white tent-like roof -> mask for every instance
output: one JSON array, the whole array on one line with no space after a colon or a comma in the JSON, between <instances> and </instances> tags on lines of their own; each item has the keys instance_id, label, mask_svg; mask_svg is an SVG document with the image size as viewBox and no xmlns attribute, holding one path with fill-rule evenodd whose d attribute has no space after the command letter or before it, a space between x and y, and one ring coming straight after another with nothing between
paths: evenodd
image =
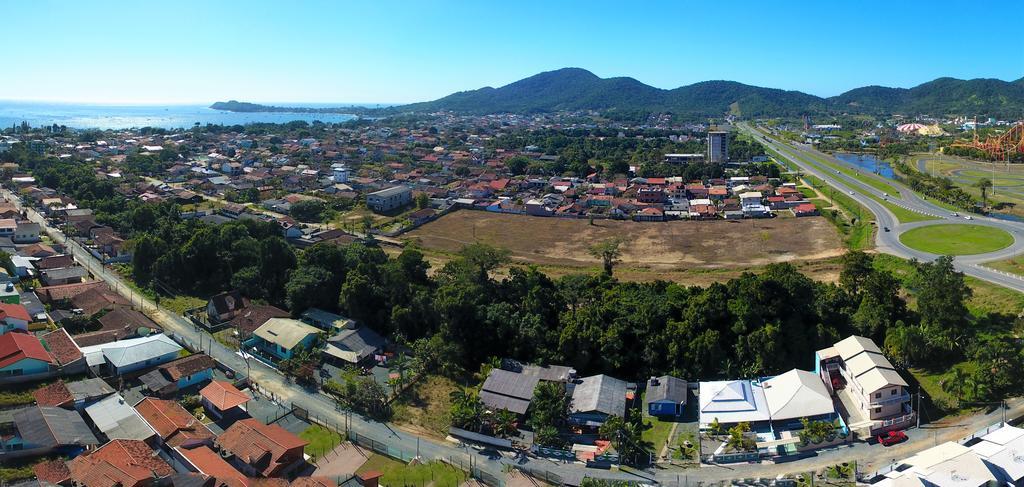
<instances>
[{"instance_id":1,"label":"white tent-like roof","mask_svg":"<svg viewBox=\"0 0 1024 487\"><path fill-rule=\"evenodd\" d=\"M701 425L710 425L716 418L719 423L728 424L744 422L770 421L770 414L764 391L761 384L746 380L700 382L699 387L700 419Z\"/></svg>"},{"instance_id":2,"label":"white tent-like roof","mask_svg":"<svg viewBox=\"0 0 1024 487\"><path fill-rule=\"evenodd\" d=\"M812 372L795 369L767 380L762 384L770 415L773 421L792 419L830 414L835 412L831 396L819 376Z\"/></svg>"}]
</instances>

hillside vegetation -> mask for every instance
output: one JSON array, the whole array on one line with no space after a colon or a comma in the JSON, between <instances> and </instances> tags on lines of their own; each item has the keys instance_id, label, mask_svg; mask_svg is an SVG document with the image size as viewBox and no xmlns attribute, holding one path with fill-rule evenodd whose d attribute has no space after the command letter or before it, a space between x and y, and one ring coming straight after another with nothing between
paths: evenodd
<instances>
[{"instance_id":1,"label":"hillside vegetation","mask_svg":"<svg viewBox=\"0 0 1024 487\"><path fill-rule=\"evenodd\" d=\"M234 101L215 103L211 108L233 111L280 111L370 113L392 114L414 112L452 111L469 114L532 113L591 110L604 112L641 113L670 113L691 118L719 117L727 113L747 117L799 116L809 114L859 113L872 114L963 114L1000 117L1018 116L1024 109L1024 78L1011 82L994 79L963 80L944 77L908 89L873 86L857 88L834 97L824 98L800 92L746 85L735 81L705 81L669 90L653 87L629 77L601 78L582 68L565 68L541 73L498 88L488 87L455 93L436 100L375 110L361 109L357 107L313 109L266 106Z\"/></svg>"}]
</instances>

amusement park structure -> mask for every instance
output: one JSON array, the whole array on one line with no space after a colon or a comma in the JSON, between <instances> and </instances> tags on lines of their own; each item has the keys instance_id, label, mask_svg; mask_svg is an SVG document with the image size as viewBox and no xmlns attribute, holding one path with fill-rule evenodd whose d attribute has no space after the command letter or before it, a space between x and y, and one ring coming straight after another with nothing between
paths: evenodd
<instances>
[{"instance_id":1,"label":"amusement park structure","mask_svg":"<svg viewBox=\"0 0 1024 487\"><path fill-rule=\"evenodd\" d=\"M953 143L951 147L970 148L982 151L989 157L994 160L1008 160L1020 155L1024 155L1024 121L1014 125L1006 132L997 136L989 136L983 141L979 140L976 127L973 140L969 142L961 142Z\"/></svg>"}]
</instances>

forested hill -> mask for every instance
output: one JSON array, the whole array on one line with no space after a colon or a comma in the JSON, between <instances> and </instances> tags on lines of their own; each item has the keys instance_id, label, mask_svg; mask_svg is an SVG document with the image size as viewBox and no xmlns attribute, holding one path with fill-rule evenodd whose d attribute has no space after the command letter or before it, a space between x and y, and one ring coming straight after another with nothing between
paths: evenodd
<instances>
[{"instance_id":1,"label":"forested hill","mask_svg":"<svg viewBox=\"0 0 1024 487\"><path fill-rule=\"evenodd\" d=\"M814 115L840 113L961 115L1018 118L1024 111L1024 78L1011 82L994 79L961 80L952 78L940 78L909 89L872 86L854 89L835 97L823 98L800 92L753 86L731 81L706 81L669 90L653 87L629 77L601 78L586 70L578 68L566 68L535 75L498 88L487 87L455 93L437 100L381 109L380 114L415 112L451 111L470 114L517 113L524 114L563 111L589 110L629 113L671 113L693 118L718 117L728 113L745 117ZM279 111L326 112L338 109L323 109L275 107L233 101L215 103L211 108L235 111Z\"/></svg>"},{"instance_id":2,"label":"forested hill","mask_svg":"<svg viewBox=\"0 0 1024 487\"><path fill-rule=\"evenodd\" d=\"M795 115L824 109L823 99L799 92L757 87L730 81L708 81L670 90L666 90L646 85L632 78L601 78L586 70L577 68L567 68L535 75L499 88L486 88L456 93L434 101L395 107L405 111L425 111L448 110L476 114L499 113L530 113L566 110L619 110L623 111L668 112L699 117L718 116L731 111L738 115L749 116L772 115Z\"/></svg>"},{"instance_id":3,"label":"forested hill","mask_svg":"<svg viewBox=\"0 0 1024 487\"><path fill-rule=\"evenodd\" d=\"M994 79L978 79L966 80L944 77L908 89L873 86L855 89L828 99L831 109L871 113L944 114L985 115L1017 119L1024 115L1024 78L1011 82Z\"/></svg>"}]
</instances>

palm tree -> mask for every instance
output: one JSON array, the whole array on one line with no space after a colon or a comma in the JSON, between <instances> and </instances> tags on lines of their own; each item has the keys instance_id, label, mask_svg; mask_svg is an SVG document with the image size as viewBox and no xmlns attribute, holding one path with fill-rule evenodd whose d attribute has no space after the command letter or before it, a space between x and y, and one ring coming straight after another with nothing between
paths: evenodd
<instances>
[{"instance_id":1,"label":"palm tree","mask_svg":"<svg viewBox=\"0 0 1024 487\"><path fill-rule=\"evenodd\" d=\"M501 437L508 437L516 435L518 431L516 426L517 418L516 414L511 412L506 409L502 409L493 414L491 420L492 428L495 435Z\"/></svg>"},{"instance_id":2,"label":"palm tree","mask_svg":"<svg viewBox=\"0 0 1024 487\"><path fill-rule=\"evenodd\" d=\"M392 359L390 364L393 369L397 371L398 374L397 381L396 393L401 391L404 388L406 379L405 375L410 363L408 356L400 352Z\"/></svg>"},{"instance_id":3,"label":"palm tree","mask_svg":"<svg viewBox=\"0 0 1024 487\"><path fill-rule=\"evenodd\" d=\"M974 185L981 190L981 194L983 202L982 207L983 209L987 207L987 190L993 187L992 181L988 178L980 178Z\"/></svg>"}]
</instances>

